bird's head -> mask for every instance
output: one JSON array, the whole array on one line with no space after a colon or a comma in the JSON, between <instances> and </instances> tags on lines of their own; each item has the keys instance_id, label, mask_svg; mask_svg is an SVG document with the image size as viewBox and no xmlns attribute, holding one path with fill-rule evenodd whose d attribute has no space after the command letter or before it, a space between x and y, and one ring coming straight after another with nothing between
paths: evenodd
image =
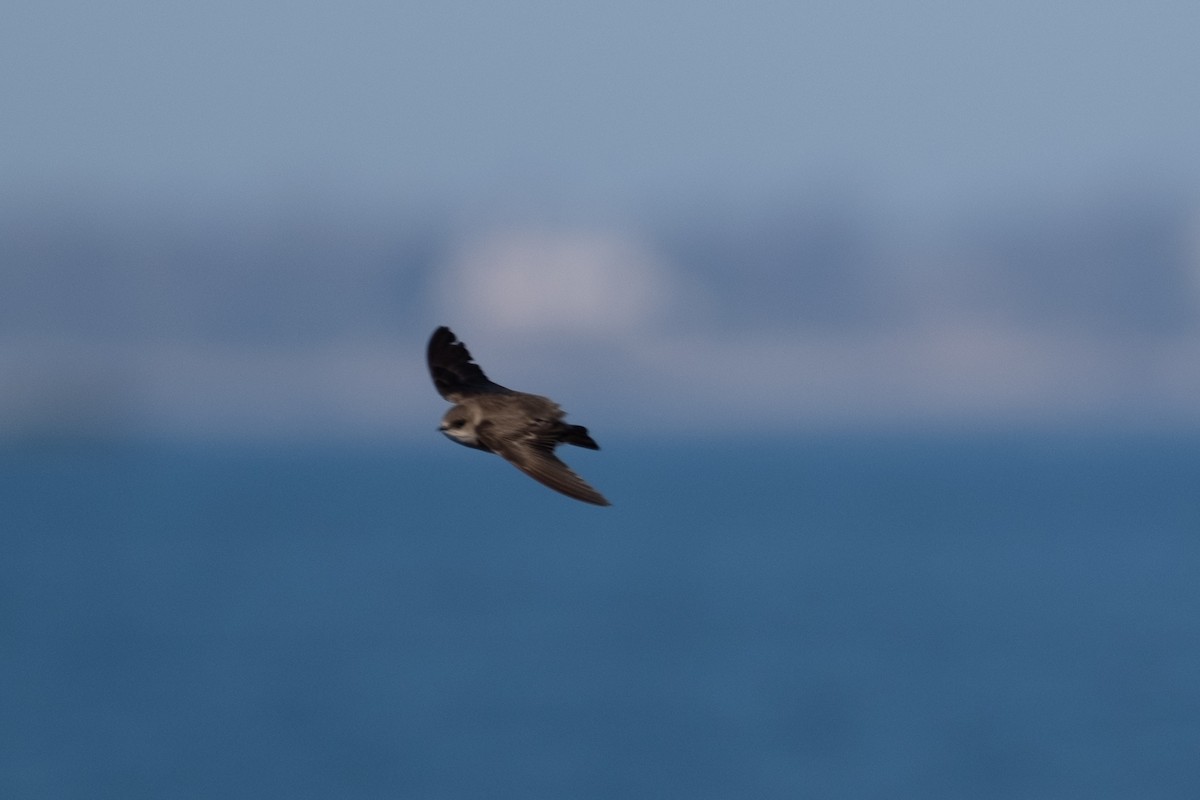
<instances>
[{"instance_id":1,"label":"bird's head","mask_svg":"<svg viewBox=\"0 0 1200 800\"><path fill-rule=\"evenodd\" d=\"M454 406L445 413L441 422L439 430L450 439L465 446L480 449L485 449L479 443L475 425L468 410L462 406Z\"/></svg>"}]
</instances>

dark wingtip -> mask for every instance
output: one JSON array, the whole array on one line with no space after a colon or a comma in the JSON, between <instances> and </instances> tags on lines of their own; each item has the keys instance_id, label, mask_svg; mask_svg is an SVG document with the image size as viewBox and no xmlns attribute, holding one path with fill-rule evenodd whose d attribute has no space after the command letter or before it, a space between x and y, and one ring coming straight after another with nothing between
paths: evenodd
<instances>
[{"instance_id":1,"label":"dark wingtip","mask_svg":"<svg viewBox=\"0 0 1200 800\"><path fill-rule=\"evenodd\" d=\"M440 326L434 331L429 340L427 347L427 354L431 359L438 353L445 350L446 346L453 342L456 339L453 333L447 326Z\"/></svg>"},{"instance_id":2,"label":"dark wingtip","mask_svg":"<svg viewBox=\"0 0 1200 800\"><path fill-rule=\"evenodd\" d=\"M564 442L588 449L599 450L599 446L589 434L586 427L573 424L563 440Z\"/></svg>"},{"instance_id":3,"label":"dark wingtip","mask_svg":"<svg viewBox=\"0 0 1200 800\"><path fill-rule=\"evenodd\" d=\"M492 382L474 360L467 348L448 326L439 326L432 335L427 348L427 360L431 376L438 391L444 398L451 399L450 395L459 394L463 395L489 393L511 393L508 389Z\"/></svg>"},{"instance_id":4,"label":"dark wingtip","mask_svg":"<svg viewBox=\"0 0 1200 800\"><path fill-rule=\"evenodd\" d=\"M573 497L586 503L602 507L607 507L613 505L604 496L592 489L589 493L583 494L570 494L569 496Z\"/></svg>"}]
</instances>

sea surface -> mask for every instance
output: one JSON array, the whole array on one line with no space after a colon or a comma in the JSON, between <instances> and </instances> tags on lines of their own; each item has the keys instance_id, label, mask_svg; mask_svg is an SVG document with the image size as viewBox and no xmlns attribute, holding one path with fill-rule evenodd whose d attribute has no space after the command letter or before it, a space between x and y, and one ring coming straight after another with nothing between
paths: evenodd
<instances>
[{"instance_id":1,"label":"sea surface","mask_svg":"<svg viewBox=\"0 0 1200 800\"><path fill-rule=\"evenodd\" d=\"M34 442L0 448L0 798L74 798L574 798L920 798L1200 798L1200 438L1031 434L958 436L813 436L773 442L605 442L603 452L571 451L567 460L615 503L611 508L588 507L545 490L493 456L451 446L215 445Z\"/></svg>"}]
</instances>

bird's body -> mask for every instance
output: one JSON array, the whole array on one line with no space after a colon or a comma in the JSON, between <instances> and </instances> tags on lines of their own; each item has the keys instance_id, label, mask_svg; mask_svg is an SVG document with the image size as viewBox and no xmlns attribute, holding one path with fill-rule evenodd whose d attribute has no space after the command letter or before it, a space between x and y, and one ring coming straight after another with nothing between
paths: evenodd
<instances>
[{"instance_id":1,"label":"bird's body","mask_svg":"<svg viewBox=\"0 0 1200 800\"><path fill-rule=\"evenodd\" d=\"M595 450L600 449L584 427L564 422L565 414L556 402L542 396L514 391L492 382L474 362L466 348L447 327L439 327L430 338L427 355L431 375L439 394L455 405L444 414L440 431L459 444L499 455L539 482L573 498L597 505L610 505L606 499L577 475L554 454L555 448L564 443Z\"/></svg>"}]
</instances>

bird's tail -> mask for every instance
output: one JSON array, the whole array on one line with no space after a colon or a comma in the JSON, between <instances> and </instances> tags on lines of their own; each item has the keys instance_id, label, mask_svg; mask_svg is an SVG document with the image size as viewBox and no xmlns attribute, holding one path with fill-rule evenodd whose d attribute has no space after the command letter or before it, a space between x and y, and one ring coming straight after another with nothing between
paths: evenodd
<instances>
[{"instance_id":1,"label":"bird's tail","mask_svg":"<svg viewBox=\"0 0 1200 800\"><path fill-rule=\"evenodd\" d=\"M570 444L593 450L600 450L599 446L590 436L586 427L577 425L569 425L565 431L561 441Z\"/></svg>"}]
</instances>

